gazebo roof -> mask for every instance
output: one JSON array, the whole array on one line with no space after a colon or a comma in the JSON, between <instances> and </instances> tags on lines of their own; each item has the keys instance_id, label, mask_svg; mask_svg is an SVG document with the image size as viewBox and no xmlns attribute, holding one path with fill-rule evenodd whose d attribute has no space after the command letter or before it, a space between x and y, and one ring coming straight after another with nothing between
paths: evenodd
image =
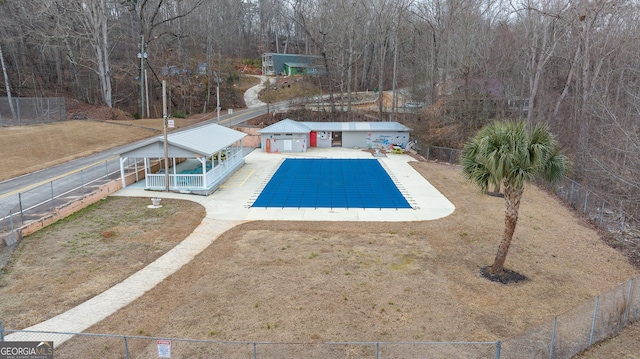
<instances>
[{"instance_id":1,"label":"gazebo roof","mask_svg":"<svg viewBox=\"0 0 640 359\"><path fill-rule=\"evenodd\" d=\"M242 139L246 134L226 127L214 124L210 124L168 134L168 145L169 157L187 157L210 156L216 153ZM126 149L120 155L120 157L164 157L164 136L161 135L142 142Z\"/></svg>"}]
</instances>

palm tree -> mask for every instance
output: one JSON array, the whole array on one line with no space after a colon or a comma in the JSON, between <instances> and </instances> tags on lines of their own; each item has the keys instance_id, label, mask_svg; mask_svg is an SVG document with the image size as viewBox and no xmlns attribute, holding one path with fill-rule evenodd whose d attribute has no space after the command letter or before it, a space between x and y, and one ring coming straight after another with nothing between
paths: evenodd
<instances>
[{"instance_id":1,"label":"palm tree","mask_svg":"<svg viewBox=\"0 0 640 359\"><path fill-rule=\"evenodd\" d=\"M495 121L482 128L475 137L464 146L461 157L462 168L465 179L478 185L483 193L487 193L489 185L501 184L504 193L505 203L505 229L494 262L487 272L492 275L504 275L504 265L518 219L519 209L525 182L539 178L551 183L560 180L568 169L570 160L559 150L557 141L546 125L538 124L533 129L527 128L526 122L505 122Z\"/></svg>"}]
</instances>

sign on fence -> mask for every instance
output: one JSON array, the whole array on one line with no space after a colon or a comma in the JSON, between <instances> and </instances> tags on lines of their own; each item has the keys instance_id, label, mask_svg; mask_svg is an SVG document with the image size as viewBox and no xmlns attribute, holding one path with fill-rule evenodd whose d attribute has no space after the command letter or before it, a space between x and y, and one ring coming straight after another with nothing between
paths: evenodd
<instances>
[{"instance_id":1,"label":"sign on fence","mask_svg":"<svg viewBox=\"0 0 640 359\"><path fill-rule=\"evenodd\" d=\"M157 340L157 344L158 356L160 358L170 358L171 356L171 341L169 340Z\"/></svg>"}]
</instances>

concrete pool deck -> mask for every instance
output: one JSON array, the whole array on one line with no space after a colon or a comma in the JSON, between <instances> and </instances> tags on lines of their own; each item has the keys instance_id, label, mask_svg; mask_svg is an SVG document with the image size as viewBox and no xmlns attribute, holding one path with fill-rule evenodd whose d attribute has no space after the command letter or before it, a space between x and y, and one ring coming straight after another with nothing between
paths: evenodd
<instances>
[{"instance_id":1,"label":"concrete pool deck","mask_svg":"<svg viewBox=\"0 0 640 359\"><path fill-rule=\"evenodd\" d=\"M254 208L250 207L277 169L282 160L286 158L373 158L372 154L362 149L335 148L312 148L303 153L287 153L283 154L265 153L258 148L245 157L245 165L234 174L216 191L208 197L149 191L134 186L128 187L116 193L117 196L165 197L187 199L200 203L207 208L207 217L222 220L242 221L261 220L325 221L421 221L438 219L453 213L455 206L408 163L414 160L411 156L403 154L388 154L384 157L377 157L389 173L398 188L412 207L408 209L318 208Z\"/></svg>"}]
</instances>

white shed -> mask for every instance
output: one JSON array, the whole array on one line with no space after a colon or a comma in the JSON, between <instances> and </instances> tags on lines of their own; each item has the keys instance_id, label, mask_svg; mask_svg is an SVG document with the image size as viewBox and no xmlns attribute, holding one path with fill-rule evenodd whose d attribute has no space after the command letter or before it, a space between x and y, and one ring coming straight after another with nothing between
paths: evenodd
<instances>
[{"instance_id":1,"label":"white shed","mask_svg":"<svg viewBox=\"0 0 640 359\"><path fill-rule=\"evenodd\" d=\"M261 136L261 147L263 151L272 153L289 152L306 152L308 147L310 130L307 126L290 119L285 119L258 131Z\"/></svg>"}]
</instances>

